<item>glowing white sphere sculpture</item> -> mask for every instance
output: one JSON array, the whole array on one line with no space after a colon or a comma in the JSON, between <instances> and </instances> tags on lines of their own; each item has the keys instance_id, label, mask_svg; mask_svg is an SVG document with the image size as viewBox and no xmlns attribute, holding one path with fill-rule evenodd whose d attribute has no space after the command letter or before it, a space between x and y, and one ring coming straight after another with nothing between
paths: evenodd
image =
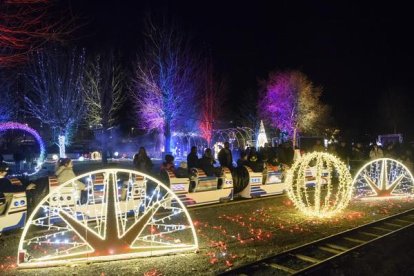
<instances>
[{"instance_id":1,"label":"glowing white sphere sculpture","mask_svg":"<svg viewBox=\"0 0 414 276\"><path fill-rule=\"evenodd\" d=\"M354 193L355 197L369 199L367 198L376 199L406 196L411 196L414 192L414 181L413 176L409 169L402 163L396 160L388 158L381 158L369 162L360 169L355 176L354 181Z\"/></svg>"},{"instance_id":2,"label":"glowing white sphere sculpture","mask_svg":"<svg viewBox=\"0 0 414 276\"><path fill-rule=\"evenodd\" d=\"M111 260L157 255L190 250L198 249L198 241L192 221L185 207L176 195L167 187L157 180L145 174L135 171L123 169L103 169L81 175L51 190L48 196L43 199L31 214L23 231L18 250L18 266L23 267L35 267L59 265L77 262ZM81 180L86 186L86 191L79 191L83 186Z\"/></svg>"},{"instance_id":3,"label":"glowing white sphere sculpture","mask_svg":"<svg viewBox=\"0 0 414 276\"><path fill-rule=\"evenodd\" d=\"M286 180L288 195L298 209L306 215L320 218L333 216L345 208L351 199L352 195L352 178L345 164L336 157L330 154L321 152L314 152L304 155L294 163L287 174Z\"/></svg>"}]
</instances>

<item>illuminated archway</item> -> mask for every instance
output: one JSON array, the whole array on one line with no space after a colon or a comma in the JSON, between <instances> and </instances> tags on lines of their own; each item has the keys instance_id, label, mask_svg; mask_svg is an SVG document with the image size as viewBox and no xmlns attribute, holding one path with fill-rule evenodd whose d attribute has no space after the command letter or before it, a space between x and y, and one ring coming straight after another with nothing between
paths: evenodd
<instances>
[{"instance_id":1,"label":"illuminated archway","mask_svg":"<svg viewBox=\"0 0 414 276\"><path fill-rule=\"evenodd\" d=\"M30 134L34 137L38 144L40 149L40 153L38 158L37 161L37 165L34 172L29 174L30 175L37 173L38 169L39 171L45 159L45 147L44 143L42 139L37 131L27 126L27 125L15 122L3 122L5 123L0 123L0 132L6 131L9 130L21 130L26 132Z\"/></svg>"},{"instance_id":2,"label":"illuminated archway","mask_svg":"<svg viewBox=\"0 0 414 276\"><path fill-rule=\"evenodd\" d=\"M345 164L336 157L330 154L321 152L313 152L303 156L294 163L287 174L286 180L288 195L298 209L306 215L323 218L324 217L330 217L336 214L342 210L348 205L352 195L352 178Z\"/></svg>"},{"instance_id":3,"label":"illuminated archway","mask_svg":"<svg viewBox=\"0 0 414 276\"><path fill-rule=\"evenodd\" d=\"M354 196L358 198L373 199L388 198L406 196L410 196L414 194L414 179L412 174L408 168L403 164L396 160L388 158L380 158L369 162L362 167L355 176L353 183L355 190Z\"/></svg>"},{"instance_id":4,"label":"illuminated archway","mask_svg":"<svg viewBox=\"0 0 414 276\"><path fill-rule=\"evenodd\" d=\"M112 260L158 255L197 249L198 243L196 232L188 212L178 197L166 186L157 180L141 172L116 168L93 171L79 176L61 185L44 198L34 210L25 227L19 244L18 255L18 266L23 267L37 267L67 264L73 262ZM87 196L84 202L76 187L80 187L80 179L87 185Z\"/></svg>"}]
</instances>

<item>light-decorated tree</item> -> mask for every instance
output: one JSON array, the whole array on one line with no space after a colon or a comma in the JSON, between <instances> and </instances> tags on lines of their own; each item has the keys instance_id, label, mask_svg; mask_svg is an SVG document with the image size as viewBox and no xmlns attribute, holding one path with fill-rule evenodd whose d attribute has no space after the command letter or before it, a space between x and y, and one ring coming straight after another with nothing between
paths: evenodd
<instances>
[{"instance_id":1,"label":"light-decorated tree","mask_svg":"<svg viewBox=\"0 0 414 276\"><path fill-rule=\"evenodd\" d=\"M66 9L56 5L56 1L48 0L1 0L0 5L0 67L7 67L17 65L25 62L30 54L44 47L45 43L52 41L61 41L76 29L75 20L67 15Z\"/></svg>"},{"instance_id":2,"label":"light-decorated tree","mask_svg":"<svg viewBox=\"0 0 414 276\"><path fill-rule=\"evenodd\" d=\"M11 81L2 74L0 74L0 96L1 100L0 109L0 122L5 122L11 120L16 114L17 109L16 102L16 98L14 94L13 96L12 89Z\"/></svg>"},{"instance_id":3,"label":"light-decorated tree","mask_svg":"<svg viewBox=\"0 0 414 276\"><path fill-rule=\"evenodd\" d=\"M201 94L199 98L201 99L200 106L201 113L200 114L200 119L199 128L202 136L207 142L210 147L213 134L213 129L215 120L221 115L221 111L223 104L225 100L227 85L223 78L214 72L214 69L212 60L211 58L206 61L205 69L203 71L203 81L204 85L200 90Z\"/></svg>"},{"instance_id":4,"label":"light-decorated tree","mask_svg":"<svg viewBox=\"0 0 414 276\"><path fill-rule=\"evenodd\" d=\"M86 109L86 119L91 127L96 130L102 131L102 162L107 164L108 136L108 131L116 122L118 113L125 100L125 96L123 92L125 76L120 63L112 52L107 54L97 56L87 64L86 75L84 86L84 94Z\"/></svg>"},{"instance_id":5,"label":"light-decorated tree","mask_svg":"<svg viewBox=\"0 0 414 276\"><path fill-rule=\"evenodd\" d=\"M165 139L164 148L165 153L170 151L171 137L172 131L178 131L182 124L196 117L194 113L194 104L198 82L197 58L190 46L189 40L185 38L182 31L174 24L165 20L157 24L150 17L146 22L145 41L144 50L139 56L133 80L132 96L136 109L136 113L139 127L150 132L156 132L163 135Z\"/></svg>"},{"instance_id":6,"label":"light-decorated tree","mask_svg":"<svg viewBox=\"0 0 414 276\"><path fill-rule=\"evenodd\" d=\"M26 106L26 112L38 119L43 123L49 125L53 132L55 137L55 141L59 147L61 157L66 157L65 146L69 144L74 131L83 117L85 108L83 93L83 84L85 72L85 55L84 51L70 50L67 51L54 49L46 52L37 52L33 58L26 75L29 85L30 91L25 98Z\"/></svg>"},{"instance_id":7,"label":"light-decorated tree","mask_svg":"<svg viewBox=\"0 0 414 276\"><path fill-rule=\"evenodd\" d=\"M329 109L327 105L323 104L320 100L322 89L313 85L306 75L298 71L287 71L285 72L273 72L269 74L269 78L264 84L264 89L258 103L258 109L260 116L270 123L274 127L278 128L281 132L286 132L293 141L293 145L296 145L296 137L299 132L313 134L317 134L323 130L329 114Z\"/></svg>"}]
</instances>

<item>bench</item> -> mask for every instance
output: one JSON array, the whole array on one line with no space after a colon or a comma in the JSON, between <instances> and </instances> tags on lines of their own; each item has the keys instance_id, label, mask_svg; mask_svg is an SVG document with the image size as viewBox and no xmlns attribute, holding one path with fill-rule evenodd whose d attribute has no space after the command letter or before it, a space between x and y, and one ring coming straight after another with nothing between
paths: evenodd
<instances>
[{"instance_id":1,"label":"bench","mask_svg":"<svg viewBox=\"0 0 414 276\"><path fill-rule=\"evenodd\" d=\"M20 192L16 193L5 193L1 199L2 204L1 209L3 209L0 215L0 233L10 230L24 227L26 219L27 213L27 197L25 192Z\"/></svg>"},{"instance_id":2,"label":"bench","mask_svg":"<svg viewBox=\"0 0 414 276\"><path fill-rule=\"evenodd\" d=\"M193 169L194 174L191 179L185 178L177 178L173 171L168 171L169 182L172 191L178 196L185 206L189 207L220 202L226 200L231 200L233 197L233 184L230 170L226 168L222 177L210 177L201 169Z\"/></svg>"},{"instance_id":3,"label":"bench","mask_svg":"<svg viewBox=\"0 0 414 276\"><path fill-rule=\"evenodd\" d=\"M238 194L242 197L245 198L260 197L273 195L278 194L282 194L286 189L286 185L282 181L282 173L277 166L273 166L267 165L266 169L264 173L260 172L254 172L249 166L244 166L248 173L249 177L249 184Z\"/></svg>"}]
</instances>

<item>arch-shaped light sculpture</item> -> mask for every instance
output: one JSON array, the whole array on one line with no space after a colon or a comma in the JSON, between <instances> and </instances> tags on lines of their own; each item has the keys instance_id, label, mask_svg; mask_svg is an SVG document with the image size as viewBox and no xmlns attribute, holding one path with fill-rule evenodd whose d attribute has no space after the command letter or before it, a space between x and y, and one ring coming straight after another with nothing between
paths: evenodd
<instances>
[{"instance_id":1,"label":"arch-shaped light sculpture","mask_svg":"<svg viewBox=\"0 0 414 276\"><path fill-rule=\"evenodd\" d=\"M23 267L35 267L59 265L75 262L110 260L124 259L164 254L197 249L198 243L196 232L188 212L183 204L179 199L167 186L155 179L141 172L124 169L103 169L81 175L61 185L44 198L34 210L25 227L19 244L18 255L18 266ZM87 195L84 199L78 188L83 186L80 180L87 185Z\"/></svg>"},{"instance_id":2,"label":"arch-shaped light sculpture","mask_svg":"<svg viewBox=\"0 0 414 276\"><path fill-rule=\"evenodd\" d=\"M37 173L41 167L44 161L45 157L45 147L44 143L42 139L37 131L27 126L27 125L15 122L2 122L4 123L0 123L0 132L1 132L9 130L19 130L24 131L30 134L34 137L38 144L40 149L40 153L38 158L37 161L37 165L34 172L33 172L28 175L31 175Z\"/></svg>"},{"instance_id":3,"label":"arch-shaped light sculpture","mask_svg":"<svg viewBox=\"0 0 414 276\"><path fill-rule=\"evenodd\" d=\"M354 193L355 197L369 199L380 199L393 197L410 196L414 194L414 179L412 174L408 168L403 164L396 160L388 158L379 158L371 161L364 165L355 175L353 183L355 192Z\"/></svg>"},{"instance_id":4,"label":"arch-shaped light sculpture","mask_svg":"<svg viewBox=\"0 0 414 276\"><path fill-rule=\"evenodd\" d=\"M330 154L321 152L315 152L304 155L294 163L287 174L286 181L288 189L288 195L298 209L306 215L323 218L333 216L345 208L348 204L352 196L352 178L345 164L336 157Z\"/></svg>"}]
</instances>

